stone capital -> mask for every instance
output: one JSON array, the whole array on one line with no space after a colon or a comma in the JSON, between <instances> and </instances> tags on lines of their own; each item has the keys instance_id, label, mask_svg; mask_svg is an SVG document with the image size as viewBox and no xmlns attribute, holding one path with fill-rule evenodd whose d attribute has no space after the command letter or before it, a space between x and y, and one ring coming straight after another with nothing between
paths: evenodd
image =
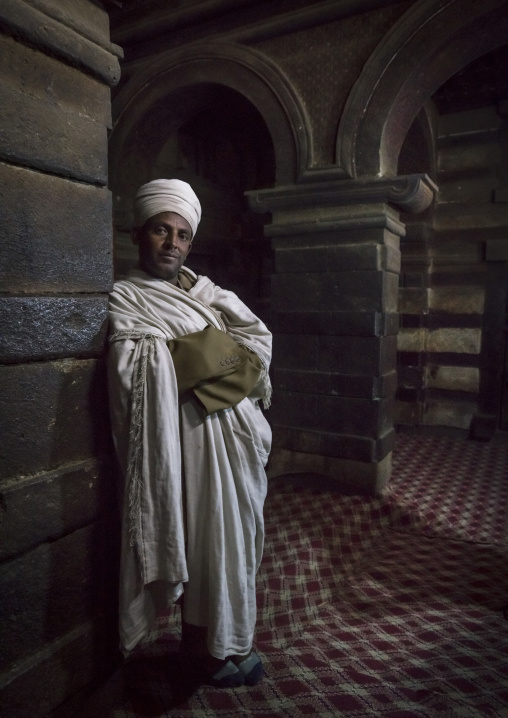
<instances>
[{"instance_id":1,"label":"stone capital","mask_svg":"<svg viewBox=\"0 0 508 718\"><path fill-rule=\"evenodd\" d=\"M346 206L351 205L391 204L401 211L415 213L423 212L432 202L438 189L434 182L425 174L414 174L390 178L354 179L340 179L328 181L310 181L303 183L247 192L250 208L257 212L269 212L316 207Z\"/></svg>"}]
</instances>

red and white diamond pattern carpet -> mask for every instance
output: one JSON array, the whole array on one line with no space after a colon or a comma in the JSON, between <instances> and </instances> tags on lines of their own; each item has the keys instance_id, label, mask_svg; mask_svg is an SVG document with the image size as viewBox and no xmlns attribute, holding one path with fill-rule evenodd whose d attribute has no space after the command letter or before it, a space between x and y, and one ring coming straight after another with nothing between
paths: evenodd
<instances>
[{"instance_id":1,"label":"red and white diamond pattern carpet","mask_svg":"<svg viewBox=\"0 0 508 718\"><path fill-rule=\"evenodd\" d=\"M508 621L503 612L508 603L508 437L502 436L482 444L459 436L414 431L398 433L392 478L380 497L341 494L312 482L273 482L266 503L266 548L258 579L259 617L255 644L265 666L265 678L258 686L222 690L199 684L171 689L171 655L178 646L178 613L164 619L158 632L140 649L139 657L165 664L169 685L162 685L160 674L147 672L146 698L114 710L115 718L128 718L158 711L161 716L188 718L253 716L259 718L303 718L309 716L357 718L508 718Z\"/></svg>"}]
</instances>

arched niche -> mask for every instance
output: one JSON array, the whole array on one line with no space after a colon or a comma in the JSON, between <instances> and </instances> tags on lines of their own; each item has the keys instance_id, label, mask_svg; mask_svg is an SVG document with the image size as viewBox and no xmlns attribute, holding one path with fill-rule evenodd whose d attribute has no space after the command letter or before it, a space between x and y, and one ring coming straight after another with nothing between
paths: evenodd
<instances>
[{"instance_id":1,"label":"arched niche","mask_svg":"<svg viewBox=\"0 0 508 718\"><path fill-rule=\"evenodd\" d=\"M197 44L165 53L145 65L132 76L113 102L113 128L110 140L110 184L114 193L121 184L121 167L128 161L126 157L133 142L144 141L140 127L146 127L146 118L173 97L171 111L166 114L167 121L176 124L192 115L192 103L201 104L197 93L186 93L187 89L194 86L221 85L239 93L257 109L267 126L275 151L275 177L277 184L292 183L308 166L311 149L306 117L292 88L280 71L263 55L249 48L219 43Z\"/></svg>"},{"instance_id":2,"label":"arched niche","mask_svg":"<svg viewBox=\"0 0 508 718\"><path fill-rule=\"evenodd\" d=\"M114 102L114 126L110 141L110 183L114 203L115 275L122 276L136 261L136 251L130 240L132 198L137 188L145 182L158 177L175 177L190 182L199 196L203 209L202 223L188 263L198 274L208 274L218 283L235 291L266 320L269 307L269 279L272 269L269 242L263 235L264 217L249 211L244 193L249 190L272 187L278 182L294 182L300 163L308 161L305 126L284 82L256 53L238 48L206 45L159 58L130 80Z\"/></svg>"},{"instance_id":3,"label":"arched niche","mask_svg":"<svg viewBox=\"0 0 508 718\"><path fill-rule=\"evenodd\" d=\"M486 0L480 3L475 0L421 0L410 8L394 26L368 60L349 97L340 123L336 148L337 162L353 178L395 176L401 147L412 124L424 104L445 81L473 60L508 42L508 8L505 0Z\"/></svg>"}]
</instances>

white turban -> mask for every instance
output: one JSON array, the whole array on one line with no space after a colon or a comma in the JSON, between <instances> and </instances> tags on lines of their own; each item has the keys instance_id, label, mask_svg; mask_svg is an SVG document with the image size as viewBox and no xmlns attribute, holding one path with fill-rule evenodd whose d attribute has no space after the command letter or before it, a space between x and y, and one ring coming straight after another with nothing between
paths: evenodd
<instances>
[{"instance_id":1,"label":"white turban","mask_svg":"<svg viewBox=\"0 0 508 718\"><path fill-rule=\"evenodd\" d=\"M157 179L141 186L137 191L134 202L134 220L136 228L143 226L148 219L162 212L175 212L187 220L192 230L192 236L195 236L201 216L201 205L191 186L186 182L176 179Z\"/></svg>"}]
</instances>

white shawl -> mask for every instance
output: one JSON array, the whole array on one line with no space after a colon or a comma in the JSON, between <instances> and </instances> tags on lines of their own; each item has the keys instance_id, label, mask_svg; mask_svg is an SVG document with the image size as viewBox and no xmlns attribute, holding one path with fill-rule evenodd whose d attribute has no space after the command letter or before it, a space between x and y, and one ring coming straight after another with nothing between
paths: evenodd
<instances>
[{"instance_id":1,"label":"white shawl","mask_svg":"<svg viewBox=\"0 0 508 718\"><path fill-rule=\"evenodd\" d=\"M135 269L127 279L116 283L110 302L111 325L109 369L110 403L114 438L125 481L124 522L122 550L120 618L121 638L125 649L130 650L152 627L155 613L151 593L145 587L154 581L165 581L168 601L173 601L185 590L185 619L191 623L209 626L209 651L218 657L249 651L255 620L254 577L261 559L263 540L262 508L267 486L264 471L272 435L256 401L261 398L268 404L271 395L268 373L271 351L271 336L265 325L232 293L220 288L201 276L189 292ZM202 329L208 324L227 331L237 342L246 346L259 355L265 369L252 395L230 410L218 412L204 419L194 401L179 406L176 382L167 340Z\"/></svg>"}]
</instances>

